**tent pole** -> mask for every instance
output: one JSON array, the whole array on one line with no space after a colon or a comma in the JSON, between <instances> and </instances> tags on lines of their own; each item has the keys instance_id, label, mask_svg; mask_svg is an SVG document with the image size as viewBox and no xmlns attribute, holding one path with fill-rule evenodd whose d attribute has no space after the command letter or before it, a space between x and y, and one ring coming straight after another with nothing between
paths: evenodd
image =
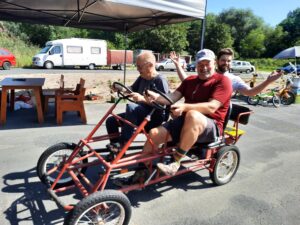
<instances>
[{"instance_id":1,"label":"tent pole","mask_svg":"<svg viewBox=\"0 0 300 225\"><path fill-rule=\"evenodd\" d=\"M126 23L124 27L125 37L124 36L125 40L125 48L124 61L124 65L123 63L124 70L123 83L125 86L126 78L126 71L127 57L128 37L128 24Z\"/></svg>"},{"instance_id":2,"label":"tent pole","mask_svg":"<svg viewBox=\"0 0 300 225\"><path fill-rule=\"evenodd\" d=\"M202 21L202 31L201 36L200 49L203 49L204 47L204 38L205 34L206 18L206 14L207 4L207 0L206 1L205 6L205 10L204 17Z\"/></svg>"}]
</instances>

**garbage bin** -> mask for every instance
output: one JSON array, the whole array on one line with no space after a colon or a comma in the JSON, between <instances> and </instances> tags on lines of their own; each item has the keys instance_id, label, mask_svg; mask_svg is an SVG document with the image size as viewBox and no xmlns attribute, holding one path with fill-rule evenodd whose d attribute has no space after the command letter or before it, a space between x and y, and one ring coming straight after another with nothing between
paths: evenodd
<instances>
[{"instance_id":1,"label":"garbage bin","mask_svg":"<svg viewBox=\"0 0 300 225\"><path fill-rule=\"evenodd\" d=\"M296 95L295 103L300 104L300 78L293 78L292 80L293 82L291 86L292 88L293 93Z\"/></svg>"}]
</instances>

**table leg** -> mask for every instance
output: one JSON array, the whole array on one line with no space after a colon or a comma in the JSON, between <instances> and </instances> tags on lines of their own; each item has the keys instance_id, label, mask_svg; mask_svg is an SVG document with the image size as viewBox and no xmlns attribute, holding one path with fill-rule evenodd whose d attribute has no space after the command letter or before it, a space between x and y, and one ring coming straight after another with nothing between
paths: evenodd
<instances>
[{"instance_id":1,"label":"table leg","mask_svg":"<svg viewBox=\"0 0 300 225\"><path fill-rule=\"evenodd\" d=\"M2 87L1 102L1 111L0 122L3 126L6 122L6 115L7 99L7 90L9 90L5 87Z\"/></svg>"},{"instance_id":2,"label":"table leg","mask_svg":"<svg viewBox=\"0 0 300 225\"><path fill-rule=\"evenodd\" d=\"M10 94L10 111L14 111L15 96L15 90L13 89L11 89Z\"/></svg>"},{"instance_id":3,"label":"table leg","mask_svg":"<svg viewBox=\"0 0 300 225\"><path fill-rule=\"evenodd\" d=\"M37 87L38 88L34 88L34 92L36 100L36 106L38 117L38 119L39 123L43 123L44 121L42 106L41 97L41 88Z\"/></svg>"}]
</instances>

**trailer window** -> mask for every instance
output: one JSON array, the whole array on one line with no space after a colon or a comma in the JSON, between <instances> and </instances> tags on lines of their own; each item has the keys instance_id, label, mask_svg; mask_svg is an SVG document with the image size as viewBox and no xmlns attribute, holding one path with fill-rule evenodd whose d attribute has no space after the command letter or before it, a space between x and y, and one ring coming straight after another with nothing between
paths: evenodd
<instances>
[{"instance_id":1,"label":"trailer window","mask_svg":"<svg viewBox=\"0 0 300 225\"><path fill-rule=\"evenodd\" d=\"M80 54L84 51L83 50L81 46L67 46L67 52L73 54L71 53L76 54Z\"/></svg>"},{"instance_id":2,"label":"trailer window","mask_svg":"<svg viewBox=\"0 0 300 225\"><path fill-rule=\"evenodd\" d=\"M101 54L101 48L97 47L91 47L91 54Z\"/></svg>"}]
</instances>

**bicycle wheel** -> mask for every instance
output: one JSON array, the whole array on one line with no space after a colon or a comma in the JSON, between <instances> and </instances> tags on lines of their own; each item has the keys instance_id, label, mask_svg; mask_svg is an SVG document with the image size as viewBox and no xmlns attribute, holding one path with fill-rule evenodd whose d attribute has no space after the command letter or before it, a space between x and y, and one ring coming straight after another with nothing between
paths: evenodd
<instances>
[{"instance_id":1,"label":"bicycle wheel","mask_svg":"<svg viewBox=\"0 0 300 225\"><path fill-rule=\"evenodd\" d=\"M45 151L40 157L37 164L37 174L41 181L46 184L48 183L52 184L57 177L61 169L66 161L72 153L76 146L75 144L63 143L59 143L52 146L45 150ZM69 186L67 185L73 184L73 180L67 171L62 176L57 183L56 187ZM78 172L85 173L87 168L83 167L78 169L78 171L74 171L76 175ZM89 160L85 159L77 163L80 164L87 163ZM75 160L82 156L82 154L78 154L74 159Z\"/></svg>"},{"instance_id":2,"label":"bicycle wheel","mask_svg":"<svg viewBox=\"0 0 300 225\"><path fill-rule=\"evenodd\" d=\"M295 95L294 93L290 91L286 91L283 95L280 96L281 103L284 105L289 105L295 102Z\"/></svg>"},{"instance_id":3,"label":"bicycle wheel","mask_svg":"<svg viewBox=\"0 0 300 225\"><path fill-rule=\"evenodd\" d=\"M98 224L123 225L128 225L131 215L131 206L130 202L126 196L122 192L113 190L105 190L103 191L96 192L88 196L79 202L71 212L69 216L65 220L64 225L69 225L92 224Z\"/></svg>"},{"instance_id":4,"label":"bicycle wheel","mask_svg":"<svg viewBox=\"0 0 300 225\"><path fill-rule=\"evenodd\" d=\"M222 185L226 184L232 180L238 169L240 160L240 154L239 149L235 146L224 146L217 152L216 163L213 172L210 172L210 177L214 184L218 185Z\"/></svg>"},{"instance_id":5,"label":"bicycle wheel","mask_svg":"<svg viewBox=\"0 0 300 225\"><path fill-rule=\"evenodd\" d=\"M248 96L247 99L247 103L250 105L257 105L259 102L259 97L257 96Z\"/></svg>"},{"instance_id":6,"label":"bicycle wheel","mask_svg":"<svg viewBox=\"0 0 300 225\"><path fill-rule=\"evenodd\" d=\"M281 102L280 97L276 95L274 97L273 95L272 102L274 106L274 107L278 108L280 106Z\"/></svg>"}]
</instances>

